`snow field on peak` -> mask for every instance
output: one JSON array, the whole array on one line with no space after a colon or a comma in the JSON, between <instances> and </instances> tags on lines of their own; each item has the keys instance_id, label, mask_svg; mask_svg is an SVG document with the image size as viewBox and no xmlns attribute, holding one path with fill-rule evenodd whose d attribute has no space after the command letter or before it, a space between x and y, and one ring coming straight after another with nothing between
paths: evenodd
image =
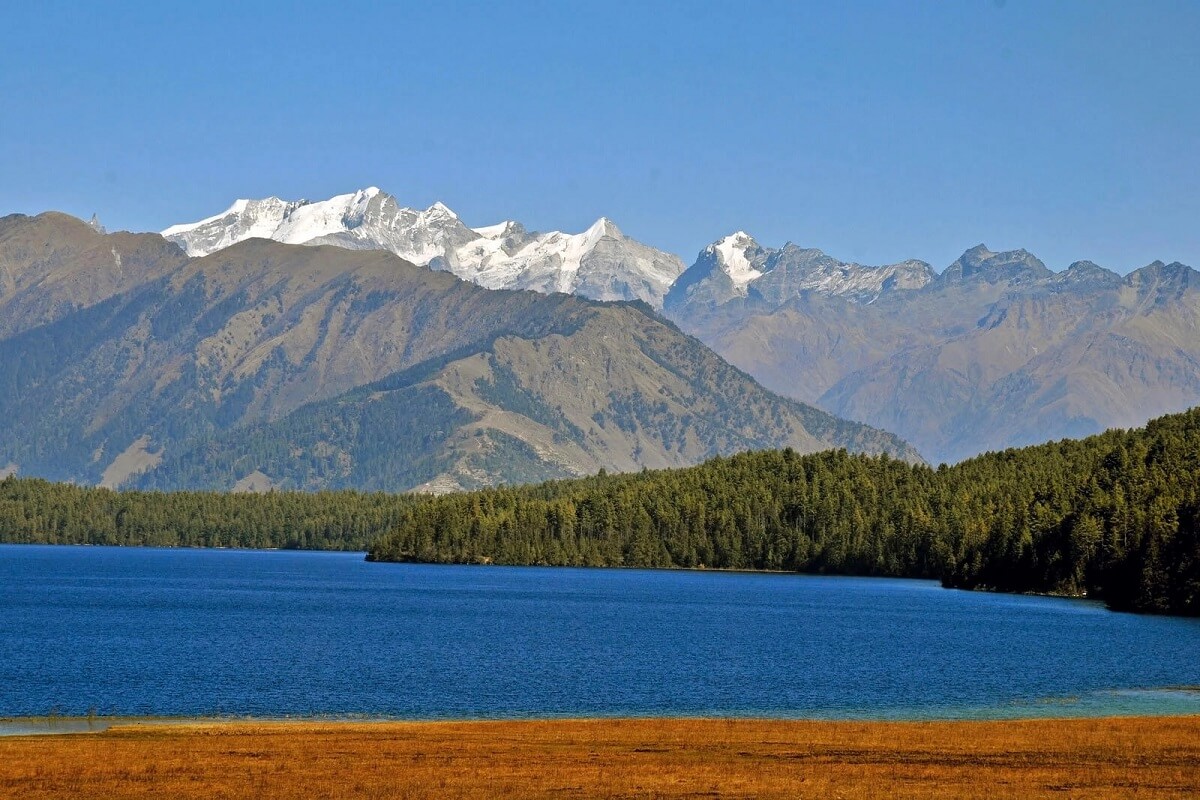
<instances>
[{"instance_id":1,"label":"snow field on peak","mask_svg":"<svg viewBox=\"0 0 1200 800\"><path fill-rule=\"evenodd\" d=\"M644 300L660 307L663 295L685 267L679 259L625 237L609 219L602 217L582 233L528 234L519 223L508 221L475 229L468 228L450 208L438 201L423 211L400 206L393 196L372 187L322 201L240 200L220 215L166 229L162 235L183 246L190 256L204 256L249 238L260 237L290 244L327 244L388 250L415 264L446 270L487 288L581 293L598 300ZM605 239L616 243L604 249L605 257L588 262L588 258Z\"/></svg>"},{"instance_id":2,"label":"snow field on peak","mask_svg":"<svg viewBox=\"0 0 1200 800\"><path fill-rule=\"evenodd\" d=\"M744 291L750 282L762 276L763 272L753 267L746 255L746 251L755 245L754 240L743 231L739 231L720 240L709 248L719 256L720 266L738 290Z\"/></svg>"},{"instance_id":3,"label":"snow field on peak","mask_svg":"<svg viewBox=\"0 0 1200 800\"><path fill-rule=\"evenodd\" d=\"M246 199L238 199L226 210L216 215L191 223L184 223L171 226L161 232L161 236L168 237L175 236L192 231L209 224L223 220L230 216L244 213L250 201Z\"/></svg>"},{"instance_id":4,"label":"snow field on peak","mask_svg":"<svg viewBox=\"0 0 1200 800\"><path fill-rule=\"evenodd\" d=\"M474 232L487 239L495 239L504 237L515 223L511 221L505 221L494 225L472 228Z\"/></svg>"}]
</instances>

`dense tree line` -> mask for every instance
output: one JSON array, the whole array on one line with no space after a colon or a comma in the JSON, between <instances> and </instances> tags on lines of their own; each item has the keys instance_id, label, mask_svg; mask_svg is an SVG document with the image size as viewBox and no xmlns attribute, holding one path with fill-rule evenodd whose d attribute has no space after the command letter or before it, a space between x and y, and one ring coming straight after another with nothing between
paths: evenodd
<instances>
[{"instance_id":1,"label":"dense tree line","mask_svg":"<svg viewBox=\"0 0 1200 800\"><path fill-rule=\"evenodd\" d=\"M205 492L120 492L9 476L0 482L0 542L18 543L272 548L362 550L374 539L404 521L406 508L421 500L416 496L346 491L313 493L273 492L258 495Z\"/></svg>"},{"instance_id":2,"label":"dense tree line","mask_svg":"<svg viewBox=\"0 0 1200 800\"><path fill-rule=\"evenodd\" d=\"M1164 613L1200 614L1200 413L1199 409L1150 422L1146 428L984 455L952 467L915 466L885 457L855 456L839 451L802 456L788 450L719 458L693 468L608 476L451 495L403 509L401 524L371 547L370 559L440 562L755 569L938 578L951 587L1098 596L1115 608Z\"/></svg>"}]
</instances>

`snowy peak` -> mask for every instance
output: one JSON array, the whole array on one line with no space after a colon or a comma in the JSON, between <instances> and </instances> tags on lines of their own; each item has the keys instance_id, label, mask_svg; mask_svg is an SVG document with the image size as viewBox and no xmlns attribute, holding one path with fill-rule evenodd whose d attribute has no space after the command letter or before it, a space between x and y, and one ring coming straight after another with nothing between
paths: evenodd
<instances>
[{"instance_id":1,"label":"snowy peak","mask_svg":"<svg viewBox=\"0 0 1200 800\"><path fill-rule=\"evenodd\" d=\"M471 229L476 233L483 238L496 240L506 238L514 234L518 228L523 235L525 229L518 223L514 221L505 221L494 225L475 228Z\"/></svg>"},{"instance_id":2,"label":"snowy peak","mask_svg":"<svg viewBox=\"0 0 1200 800\"><path fill-rule=\"evenodd\" d=\"M258 237L293 244L317 243L326 237L349 233L360 228L388 227L397 212L419 215L410 209L400 209L391 196L374 186L316 202L305 200L288 201L275 197L237 200L223 213L192 223L172 226L161 232L164 237L181 245L190 256L204 256L243 240ZM429 218L457 218L440 202L422 214Z\"/></svg>"},{"instance_id":3,"label":"snowy peak","mask_svg":"<svg viewBox=\"0 0 1200 800\"><path fill-rule=\"evenodd\" d=\"M752 281L762 276L763 272L753 266L752 262L763 250L754 239L744 231L738 231L705 248L716 258L720 268L729 278L736 289L743 290Z\"/></svg>"},{"instance_id":4,"label":"snowy peak","mask_svg":"<svg viewBox=\"0 0 1200 800\"><path fill-rule=\"evenodd\" d=\"M220 214L193 223L173 226L161 232L164 237L179 244L190 256L203 256L249 238L275 238L275 232L294 210L305 205L308 201L284 201L276 196L258 200L242 199L236 200L228 209Z\"/></svg>"},{"instance_id":5,"label":"snowy peak","mask_svg":"<svg viewBox=\"0 0 1200 800\"><path fill-rule=\"evenodd\" d=\"M603 217L579 235L557 232L529 234L519 223L507 222L474 230L480 238L458 251L459 265L456 274L489 288L523 288L537 291L570 293L601 300L642 300L661 308L663 297L685 267L679 259L626 237L611 220Z\"/></svg>"},{"instance_id":6,"label":"snowy peak","mask_svg":"<svg viewBox=\"0 0 1200 800\"><path fill-rule=\"evenodd\" d=\"M349 194L336 196L325 201L310 203L301 201L286 212L275 230L269 237L286 243L302 244L317 238L336 234L362 227L370 221L372 202L380 196L379 190L372 188Z\"/></svg>"},{"instance_id":7,"label":"snowy peak","mask_svg":"<svg viewBox=\"0 0 1200 800\"><path fill-rule=\"evenodd\" d=\"M600 217L584 234L592 239L598 239L602 237L607 236L614 238L624 238L623 234L613 221L606 217Z\"/></svg>"},{"instance_id":8,"label":"snowy peak","mask_svg":"<svg viewBox=\"0 0 1200 800\"><path fill-rule=\"evenodd\" d=\"M762 263L767 253L748 233L739 230L705 247L699 254L696 261L675 283L663 304L668 309L688 303L700 303L714 306L747 296L749 286L763 275Z\"/></svg>"},{"instance_id":9,"label":"snowy peak","mask_svg":"<svg viewBox=\"0 0 1200 800\"><path fill-rule=\"evenodd\" d=\"M752 247L758 247L757 241L749 234L743 230L740 230L730 234L709 246L720 249L720 248L729 246L741 248Z\"/></svg>"},{"instance_id":10,"label":"snowy peak","mask_svg":"<svg viewBox=\"0 0 1200 800\"><path fill-rule=\"evenodd\" d=\"M239 200L223 213L192 223L172 226L161 233L164 237L181 245L190 256L204 256L254 236L291 244L340 246L348 249L386 249L413 263L450 272L488 288L567 292L601 300L643 300L657 307L684 267L679 259L625 237L613 221L603 217L581 234L562 233L530 234L520 223L509 221L476 229L468 228L452 210L440 201L423 210L401 206L394 197L375 186L316 202L288 201L275 197L258 200Z\"/></svg>"},{"instance_id":11,"label":"snowy peak","mask_svg":"<svg viewBox=\"0 0 1200 800\"><path fill-rule=\"evenodd\" d=\"M451 218L456 220L460 218L448 207L440 201L437 201L428 208L424 213L427 218Z\"/></svg>"},{"instance_id":12,"label":"snowy peak","mask_svg":"<svg viewBox=\"0 0 1200 800\"><path fill-rule=\"evenodd\" d=\"M737 231L708 246L672 289L666 301L667 309L694 302L715 307L739 298L771 304L784 303L807 292L844 297L857 302L872 302L885 292L912 290L922 288L934 280L935 274L929 264L919 261L908 261L882 266L867 266L839 261L814 248L805 248L789 243L778 249L764 248L745 231Z\"/></svg>"}]
</instances>

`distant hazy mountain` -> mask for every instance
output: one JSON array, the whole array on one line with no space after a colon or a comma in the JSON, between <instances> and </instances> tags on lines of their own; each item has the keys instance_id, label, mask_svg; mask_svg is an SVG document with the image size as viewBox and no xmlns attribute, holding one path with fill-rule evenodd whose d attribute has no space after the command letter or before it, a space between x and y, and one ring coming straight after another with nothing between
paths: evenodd
<instances>
[{"instance_id":1,"label":"distant hazy mountain","mask_svg":"<svg viewBox=\"0 0 1200 800\"><path fill-rule=\"evenodd\" d=\"M971 249L939 275L919 260L881 267L842 263L818 251L788 245L778 250L764 249L742 232L708 246L665 298L668 317L771 388L843 416L895 431L933 460L951 462L985 451L1142 424L1150 418L1200 404L1200 274L1185 265L1155 263L1123 277L1087 261L1056 274L1025 250L996 253L981 245Z\"/></svg>"},{"instance_id":2,"label":"distant hazy mountain","mask_svg":"<svg viewBox=\"0 0 1200 800\"><path fill-rule=\"evenodd\" d=\"M448 274L413 265L388 252L327 246L302 247L256 238L192 259L157 235L105 234L61 213L0 219L0 301L12 331L0 339L0 470L85 483L181 488L355 487L448 489L594 472L692 464L716 454L754 448L791 446L802 452L838 446L914 459L917 453L895 437L771 393L640 303L599 303L563 294L485 290Z\"/></svg>"},{"instance_id":3,"label":"distant hazy mountain","mask_svg":"<svg viewBox=\"0 0 1200 800\"><path fill-rule=\"evenodd\" d=\"M885 291L917 289L928 285L937 277L929 265L920 261L909 261L881 267L869 267L837 261L819 250L802 248L790 243L777 250L765 249L746 233L740 231L711 244L701 252L695 264L684 273L674 285L666 299L667 309L699 304L719 305L750 296L769 303L782 301L808 291L869 302Z\"/></svg>"},{"instance_id":4,"label":"distant hazy mountain","mask_svg":"<svg viewBox=\"0 0 1200 800\"><path fill-rule=\"evenodd\" d=\"M328 244L353 249L385 249L412 263L447 271L484 287L495 289L530 289L545 293L562 292L600 300L642 300L660 308L664 294L685 267L679 258L626 238L611 220L602 218L582 234L529 233L519 223L510 222L474 229L468 227L447 207L439 202L424 211L402 207L394 197L373 187L351 194L337 196L325 201L239 200L223 213L194 223L171 226L161 234L182 246L190 256L207 255L254 236L291 244L317 245Z\"/></svg>"}]
</instances>

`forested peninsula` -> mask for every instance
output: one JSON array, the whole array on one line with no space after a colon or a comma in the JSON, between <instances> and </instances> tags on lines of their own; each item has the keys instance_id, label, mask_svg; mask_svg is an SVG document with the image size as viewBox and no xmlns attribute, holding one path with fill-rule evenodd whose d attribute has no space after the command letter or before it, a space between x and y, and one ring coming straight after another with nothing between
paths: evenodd
<instances>
[{"instance_id":1,"label":"forested peninsula","mask_svg":"<svg viewBox=\"0 0 1200 800\"><path fill-rule=\"evenodd\" d=\"M0 541L28 543L365 549L374 561L773 570L940 579L948 587L1098 597L1117 610L1200 615L1200 409L1154 420L1144 428L988 454L950 467L931 468L881 456L852 455L843 450L802 456L788 449L721 457L692 468L611 475L432 497L363 492L273 492L261 495L193 492L119 492L10 477L0 481Z\"/></svg>"},{"instance_id":2,"label":"forested peninsula","mask_svg":"<svg viewBox=\"0 0 1200 800\"><path fill-rule=\"evenodd\" d=\"M1118 610L1200 615L1200 409L1155 420L1143 428L989 454L949 467L916 466L887 457L855 456L840 450L802 456L788 450L740 454L685 469L608 476L443 496L405 510L403 524L371 546L368 557L375 560L525 564L712 568L934 578L951 587L1096 597Z\"/></svg>"}]
</instances>

